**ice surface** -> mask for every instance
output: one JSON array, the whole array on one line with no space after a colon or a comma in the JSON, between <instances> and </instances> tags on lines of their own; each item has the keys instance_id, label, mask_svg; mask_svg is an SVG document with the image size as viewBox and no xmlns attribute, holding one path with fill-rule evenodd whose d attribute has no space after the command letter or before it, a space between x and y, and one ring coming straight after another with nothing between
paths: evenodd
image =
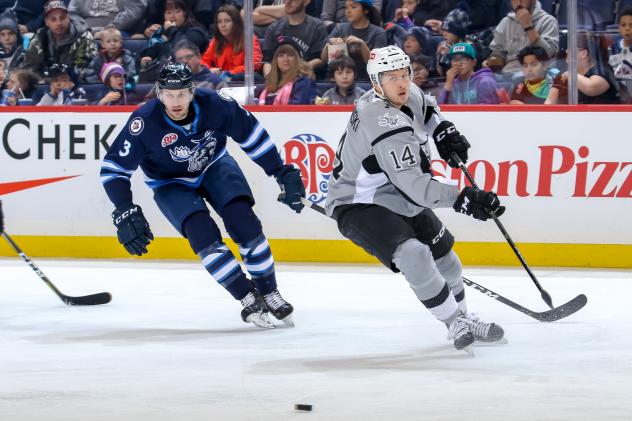
<instances>
[{"instance_id":1,"label":"ice surface","mask_svg":"<svg viewBox=\"0 0 632 421\"><path fill-rule=\"evenodd\" d=\"M534 271L558 306L581 292L588 296L588 305L574 316L551 324L540 323L467 287L468 306L486 320L502 323L510 344L475 348L475 358L454 350L446 337L446 329L420 305L402 277L377 266L277 265L279 283L284 296L295 305L295 328L263 330L244 324L239 317L240 306L196 264L128 262L37 260L41 268L66 295L79 295L107 291L114 295L111 304L93 307L66 307L24 263L15 259L0 260L0 420L375 420L599 420L632 418L632 314L627 307L632 290L632 271L538 269ZM523 269L466 268L464 275L532 309L542 311L548 309ZM313 404L312 413L294 412L294 403Z\"/></svg>"}]
</instances>

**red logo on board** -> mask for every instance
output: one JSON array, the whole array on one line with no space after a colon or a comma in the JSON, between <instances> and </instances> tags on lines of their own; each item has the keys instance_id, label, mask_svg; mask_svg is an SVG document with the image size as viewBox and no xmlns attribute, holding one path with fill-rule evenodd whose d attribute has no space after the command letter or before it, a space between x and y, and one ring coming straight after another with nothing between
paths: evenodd
<instances>
[{"instance_id":1,"label":"red logo on board","mask_svg":"<svg viewBox=\"0 0 632 421\"><path fill-rule=\"evenodd\" d=\"M178 138L178 135L174 133L169 133L162 138L162 142L161 143L162 147L166 147L176 142Z\"/></svg>"}]
</instances>

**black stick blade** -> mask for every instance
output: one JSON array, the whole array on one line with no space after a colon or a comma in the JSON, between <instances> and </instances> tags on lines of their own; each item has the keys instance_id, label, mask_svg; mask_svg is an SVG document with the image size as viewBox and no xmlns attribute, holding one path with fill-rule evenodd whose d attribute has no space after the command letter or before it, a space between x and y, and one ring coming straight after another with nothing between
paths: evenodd
<instances>
[{"instance_id":1,"label":"black stick blade","mask_svg":"<svg viewBox=\"0 0 632 421\"><path fill-rule=\"evenodd\" d=\"M532 316L537 319L544 322L552 322L569 316L575 313L584 307L587 303L587 297L583 294L581 294L564 304L549 311L537 313Z\"/></svg>"},{"instance_id":2,"label":"black stick blade","mask_svg":"<svg viewBox=\"0 0 632 421\"><path fill-rule=\"evenodd\" d=\"M106 292L94 294L83 296L74 297L65 295L61 298L67 305L71 306L73 305L78 306L99 305L106 304L110 302L112 297L110 293Z\"/></svg>"}]
</instances>

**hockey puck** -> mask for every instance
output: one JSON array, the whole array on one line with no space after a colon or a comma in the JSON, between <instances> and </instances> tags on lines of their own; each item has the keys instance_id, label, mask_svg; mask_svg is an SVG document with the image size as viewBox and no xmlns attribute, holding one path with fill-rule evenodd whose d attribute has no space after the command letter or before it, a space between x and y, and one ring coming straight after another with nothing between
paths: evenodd
<instances>
[{"instance_id":1,"label":"hockey puck","mask_svg":"<svg viewBox=\"0 0 632 421\"><path fill-rule=\"evenodd\" d=\"M295 410L300 411L308 411L306 412L312 411L312 405L310 404L295 404L294 407Z\"/></svg>"}]
</instances>

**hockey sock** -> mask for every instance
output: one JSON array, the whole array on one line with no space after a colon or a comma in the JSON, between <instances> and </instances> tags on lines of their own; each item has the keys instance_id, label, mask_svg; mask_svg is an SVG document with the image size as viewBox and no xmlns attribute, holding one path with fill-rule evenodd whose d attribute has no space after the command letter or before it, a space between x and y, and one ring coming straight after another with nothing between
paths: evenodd
<instances>
[{"instance_id":1,"label":"hockey sock","mask_svg":"<svg viewBox=\"0 0 632 421\"><path fill-rule=\"evenodd\" d=\"M245 243L239 244L239 249L247 270L251 276L257 290L260 294L264 295L276 289L276 282L274 268L274 260L268 243L264 235L260 234L252 240Z\"/></svg>"},{"instance_id":2,"label":"hockey sock","mask_svg":"<svg viewBox=\"0 0 632 421\"><path fill-rule=\"evenodd\" d=\"M235 299L240 300L246 296L252 289L250 283L243 272L239 264L232 253L223 242L217 241L212 244L198 253L203 265L213 278L229 292Z\"/></svg>"},{"instance_id":3,"label":"hockey sock","mask_svg":"<svg viewBox=\"0 0 632 421\"><path fill-rule=\"evenodd\" d=\"M410 239L399 245L393 256L393 262L403 274L418 298L427 309L439 320L444 322L452 318L458 311L457 303L451 290L446 282L437 269L429 247L423 244L416 239Z\"/></svg>"},{"instance_id":4,"label":"hockey sock","mask_svg":"<svg viewBox=\"0 0 632 421\"><path fill-rule=\"evenodd\" d=\"M462 279L462 266L460 260L457 255L452 249L444 256L434 261L438 270L441 274L448 284L458 304L459 308L463 314L467 314L467 308L465 298L465 291Z\"/></svg>"}]
</instances>

